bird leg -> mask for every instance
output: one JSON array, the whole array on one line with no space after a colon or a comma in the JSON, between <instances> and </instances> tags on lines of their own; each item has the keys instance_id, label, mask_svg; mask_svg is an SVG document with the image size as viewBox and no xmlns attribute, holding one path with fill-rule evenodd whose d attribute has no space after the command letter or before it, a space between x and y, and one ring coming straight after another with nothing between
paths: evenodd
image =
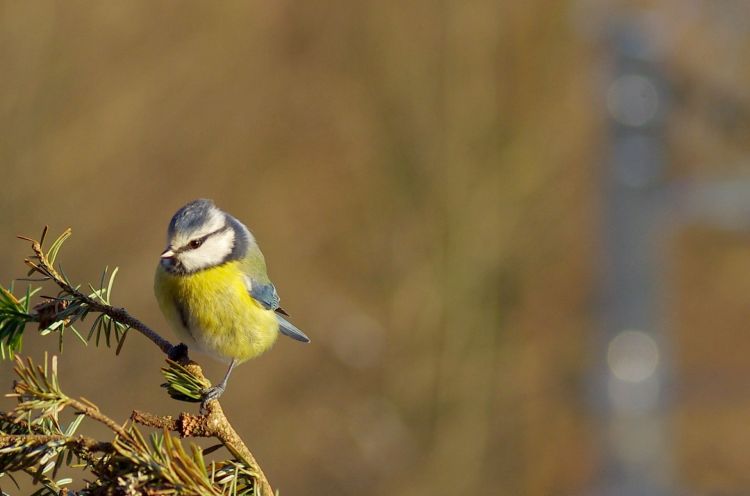
<instances>
[{"instance_id":1,"label":"bird leg","mask_svg":"<svg viewBox=\"0 0 750 496\"><path fill-rule=\"evenodd\" d=\"M233 369L236 365L236 361L233 359L229 366L228 370L222 380L219 384L207 389L203 393L203 398L201 404L201 411L205 411L207 402L213 400L218 399L224 392L226 388L228 379Z\"/></svg>"}]
</instances>

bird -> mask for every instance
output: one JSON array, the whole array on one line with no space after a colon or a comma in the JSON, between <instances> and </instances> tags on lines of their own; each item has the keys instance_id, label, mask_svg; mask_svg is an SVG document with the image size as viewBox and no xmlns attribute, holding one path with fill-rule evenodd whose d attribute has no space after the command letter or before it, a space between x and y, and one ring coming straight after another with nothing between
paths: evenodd
<instances>
[{"instance_id":1,"label":"bird","mask_svg":"<svg viewBox=\"0 0 750 496\"><path fill-rule=\"evenodd\" d=\"M154 280L154 290L160 309L179 337L189 348L204 352L229 365L221 383L203 391L203 404L220 397L226 389L229 377L236 365L258 356L270 349L280 333L305 344L311 340L287 319L290 315L280 307L280 300L276 288L268 277L265 259L252 233L241 221L218 208L211 199L197 199L186 204L175 213L167 228L167 248L161 253Z\"/></svg>"}]
</instances>

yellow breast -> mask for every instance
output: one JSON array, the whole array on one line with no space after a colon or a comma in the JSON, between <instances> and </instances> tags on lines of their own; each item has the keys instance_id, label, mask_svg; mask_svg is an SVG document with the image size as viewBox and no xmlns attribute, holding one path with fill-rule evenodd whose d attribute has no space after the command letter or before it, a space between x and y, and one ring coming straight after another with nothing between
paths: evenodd
<instances>
[{"instance_id":1,"label":"yellow breast","mask_svg":"<svg viewBox=\"0 0 750 496\"><path fill-rule=\"evenodd\" d=\"M278 335L278 321L273 311L265 309L249 295L238 262L232 262L189 275L172 275L158 265L155 278L155 293L161 309L181 339L189 346L197 346L200 350L210 353L227 362L234 358L241 362L257 356L271 347Z\"/></svg>"}]
</instances>

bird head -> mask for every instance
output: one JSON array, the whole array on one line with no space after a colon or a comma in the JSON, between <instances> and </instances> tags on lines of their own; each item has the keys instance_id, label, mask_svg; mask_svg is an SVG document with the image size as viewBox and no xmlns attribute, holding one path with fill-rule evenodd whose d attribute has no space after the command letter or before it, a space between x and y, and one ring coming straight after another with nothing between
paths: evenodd
<instances>
[{"instance_id":1,"label":"bird head","mask_svg":"<svg viewBox=\"0 0 750 496\"><path fill-rule=\"evenodd\" d=\"M179 274L189 274L220 265L228 261L241 258L246 251L251 235L241 223L215 206L212 200L198 199L187 204L178 210L170 221L167 234L167 247L161 255L160 263L169 272Z\"/></svg>"}]
</instances>

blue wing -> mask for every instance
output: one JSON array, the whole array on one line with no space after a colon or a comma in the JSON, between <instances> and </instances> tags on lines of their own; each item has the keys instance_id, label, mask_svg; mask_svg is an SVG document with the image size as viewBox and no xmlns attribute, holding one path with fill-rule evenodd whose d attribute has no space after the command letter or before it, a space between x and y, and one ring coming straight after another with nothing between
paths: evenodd
<instances>
[{"instance_id":1,"label":"blue wing","mask_svg":"<svg viewBox=\"0 0 750 496\"><path fill-rule=\"evenodd\" d=\"M264 284L258 282L251 279L249 279L249 289L250 295L266 309L275 311L280 308L279 303L280 303L280 299L273 284L269 282Z\"/></svg>"},{"instance_id":2,"label":"blue wing","mask_svg":"<svg viewBox=\"0 0 750 496\"><path fill-rule=\"evenodd\" d=\"M279 305L280 299L273 284L269 282L265 283L261 283L248 277L246 280L250 295L266 309L275 311L279 324L279 329L281 333L296 340L303 342L310 342L310 339L299 329L288 321L284 316L289 316Z\"/></svg>"}]
</instances>

